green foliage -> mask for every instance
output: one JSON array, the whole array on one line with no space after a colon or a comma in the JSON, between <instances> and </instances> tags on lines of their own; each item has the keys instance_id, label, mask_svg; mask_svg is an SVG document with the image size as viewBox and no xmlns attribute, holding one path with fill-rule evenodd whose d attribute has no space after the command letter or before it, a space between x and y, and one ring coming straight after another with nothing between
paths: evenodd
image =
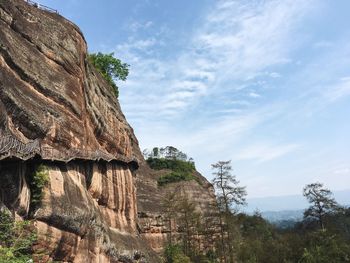
<instances>
[{"instance_id":1,"label":"green foliage","mask_svg":"<svg viewBox=\"0 0 350 263\"><path fill-rule=\"evenodd\" d=\"M315 183L311 184L307 184L303 190L303 194L306 198L310 204L310 206L304 213L304 218L306 219L310 218L311 219L317 219L319 223L321 228L324 228L324 216L331 213L336 212L339 208L339 206L333 197L331 191L323 186L323 184L319 183Z\"/></svg>"},{"instance_id":2,"label":"green foliage","mask_svg":"<svg viewBox=\"0 0 350 263\"><path fill-rule=\"evenodd\" d=\"M160 147L155 147L150 151L149 149L145 149L143 152L144 157L145 159L154 158L173 159L179 160L186 161L193 163L193 159L192 158L188 158L187 154L186 154L182 152L176 148L172 146L165 146L167 147L162 148L164 147L158 148Z\"/></svg>"},{"instance_id":3,"label":"green foliage","mask_svg":"<svg viewBox=\"0 0 350 263\"><path fill-rule=\"evenodd\" d=\"M153 169L157 170L161 170L166 169L171 170L171 172L165 175L159 177L157 181L159 186L162 186L166 184L171 183L182 181L186 181L196 179L193 174L195 171L195 167L194 163L186 161L174 159L154 158L148 158L147 161L148 165Z\"/></svg>"},{"instance_id":4,"label":"green foliage","mask_svg":"<svg viewBox=\"0 0 350 263\"><path fill-rule=\"evenodd\" d=\"M36 241L37 237L32 228L32 225L30 221L21 221L15 222L9 213L5 211L0 211L0 262L18 263L27 262L31 262L32 246Z\"/></svg>"},{"instance_id":5,"label":"green foliage","mask_svg":"<svg viewBox=\"0 0 350 263\"><path fill-rule=\"evenodd\" d=\"M183 181L189 181L195 179L195 177L191 174L186 174L175 172L171 172L171 173L161 176L158 178L157 182L159 186L163 186L167 184L172 183Z\"/></svg>"},{"instance_id":6,"label":"green foliage","mask_svg":"<svg viewBox=\"0 0 350 263\"><path fill-rule=\"evenodd\" d=\"M149 158L148 157L147 162L150 167L155 170L160 170L167 169L180 173L184 173L188 174L189 173L193 173L195 170L195 165L191 162L174 159L154 158Z\"/></svg>"},{"instance_id":7,"label":"green foliage","mask_svg":"<svg viewBox=\"0 0 350 263\"><path fill-rule=\"evenodd\" d=\"M89 60L102 75L111 86L112 86L117 97L119 96L119 92L118 88L115 83L114 80L120 80L124 81L126 80L129 73L129 65L125 63L122 63L121 60L114 57L114 53L106 54L104 54L100 52L96 53L89 54Z\"/></svg>"},{"instance_id":8,"label":"green foliage","mask_svg":"<svg viewBox=\"0 0 350 263\"><path fill-rule=\"evenodd\" d=\"M47 184L49 181L49 172L46 166L42 165L39 165L36 170L33 174L30 179L31 200L31 206L32 210L34 210L40 205L43 195L43 189Z\"/></svg>"},{"instance_id":9,"label":"green foliage","mask_svg":"<svg viewBox=\"0 0 350 263\"><path fill-rule=\"evenodd\" d=\"M324 229L321 229L309 235L308 242L309 243L308 247L304 249L304 252L300 261L302 263L319 263L340 262L344 263L346 262L350 262L350 245L342 240L337 236Z\"/></svg>"},{"instance_id":10,"label":"green foliage","mask_svg":"<svg viewBox=\"0 0 350 263\"><path fill-rule=\"evenodd\" d=\"M165 249L164 256L166 261L164 262L169 263L191 263L191 262L190 258L186 256L183 252L182 248L178 245L168 245Z\"/></svg>"}]
</instances>

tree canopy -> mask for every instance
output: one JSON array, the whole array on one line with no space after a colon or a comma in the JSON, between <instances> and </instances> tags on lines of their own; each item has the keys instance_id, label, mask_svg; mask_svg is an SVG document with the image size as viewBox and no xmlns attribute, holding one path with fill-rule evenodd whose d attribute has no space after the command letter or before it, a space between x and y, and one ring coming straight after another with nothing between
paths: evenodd
<instances>
[{"instance_id":1,"label":"tree canopy","mask_svg":"<svg viewBox=\"0 0 350 263\"><path fill-rule=\"evenodd\" d=\"M119 91L117 86L114 81L119 80L125 81L129 73L129 65L123 62L119 59L114 57L114 53L104 54L100 52L96 53L89 54L89 60L102 75L113 88L115 93L118 98L119 95Z\"/></svg>"}]
</instances>

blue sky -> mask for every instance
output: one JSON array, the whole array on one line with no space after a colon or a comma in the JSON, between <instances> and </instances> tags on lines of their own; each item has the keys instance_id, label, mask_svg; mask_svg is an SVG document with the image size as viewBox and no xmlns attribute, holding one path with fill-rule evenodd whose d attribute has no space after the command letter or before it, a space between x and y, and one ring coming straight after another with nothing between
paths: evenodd
<instances>
[{"instance_id":1,"label":"blue sky","mask_svg":"<svg viewBox=\"0 0 350 263\"><path fill-rule=\"evenodd\" d=\"M350 183L350 26L350 0L243 0L239 1L225 0L168 1L156 0L107 0L98 2L89 0L44 0L39 2L57 9L81 28L87 40L90 52L113 52L130 65L130 75L127 81L120 83L120 102L127 119L134 128L142 149L157 146L173 145L187 153L195 159L198 170L210 180L212 171L209 165L219 160L232 160L234 172L243 185L247 186L249 197L254 197L299 194L305 184L317 181L323 182L333 190L350 189Z\"/></svg>"}]
</instances>

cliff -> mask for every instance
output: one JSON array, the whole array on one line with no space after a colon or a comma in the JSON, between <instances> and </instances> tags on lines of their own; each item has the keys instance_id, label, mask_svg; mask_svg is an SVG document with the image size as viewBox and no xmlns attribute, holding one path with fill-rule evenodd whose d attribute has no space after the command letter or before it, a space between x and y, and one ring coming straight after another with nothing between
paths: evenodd
<instances>
[{"instance_id":1,"label":"cliff","mask_svg":"<svg viewBox=\"0 0 350 263\"><path fill-rule=\"evenodd\" d=\"M140 154L137 141L132 130L121 111L119 104L111 88L95 69L89 64L87 57L87 45L81 32L75 25L57 14L45 11L30 5L21 0L7 1L1 0L0 5L0 179L1 202L13 212L17 218L34 218L39 240L35 246L36 251L45 251L44 262L49 260L75 262L127 262L140 261L155 262L159 260L139 236L136 227L137 216L136 191L134 180ZM48 184L43 190L43 196L39 207L33 205L33 196L30 179L40 165L45 165L48 175Z\"/></svg>"},{"instance_id":2,"label":"cliff","mask_svg":"<svg viewBox=\"0 0 350 263\"><path fill-rule=\"evenodd\" d=\"M202 216L203 224L207 219L213 226L218 222L215 222L217 213L216 206L216 199L213 186L198 172L194 173L194 180L171 183L164 186L159 186L156 181L159 177L168 173L168 171L164 170L157 171L149 168L145 162L141 162L138 172L143 175L136 178L137 192L138 215L139 215L138 225L141 235L156 252L161 252L168 241L170 232L169 225L164 212L165 208L162 204L167 195L174 193L178 199L182 197L188 198L191 203L195 204L195 210ZM214 242L206 238L207 243L201 242L203 253L207 249L212 249ZM173 229L175 238L181 235L181 230L179 230L176 222L173 222ZM212 229L215 234L218 229Z\"/></svg>"},{"instance_id":3,"label":"cliff","mask_svg":"<svg viewBox=\"0 0 350 263\"><path fill-rule=\"evenodd\" d=\"M88 61L86 42L79 28L58 14L42 10L21 0L0 0L0 205L4 205L13 213L17 220L34 219L38 238L34 251L44 252L41 262L57 261L66 262L160 262L159 258L150 247L159 253L164 246L169 231L163 221L161 202L166 194L180 186L182 192L194 200L200 212L211 213L210 203L215 199L212 186L197 173L198 180L172 184L166 187L158 187L156 180L163 171L154 171L147 166L140 152L137 140L132 129L126 120L112 89ZM47 171L48 181L44 188L40 205L34 202L32 175L43 165Z\"/></svg>"}]
</instances>

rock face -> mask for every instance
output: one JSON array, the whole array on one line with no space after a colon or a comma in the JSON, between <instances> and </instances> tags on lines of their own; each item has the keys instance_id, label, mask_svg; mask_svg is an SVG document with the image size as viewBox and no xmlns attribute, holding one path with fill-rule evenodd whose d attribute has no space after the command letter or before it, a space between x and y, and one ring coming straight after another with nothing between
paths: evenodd
<instances>
[{"instance_id":1,"label":"rock face","mask_svg":"<svg viewBox=\"0 0 350 263\"><path fill-rule=\"evenodd\" d=\"M134 182L140 154L137 140L120 109L119 104L111 88L95 69L88 62L86 45L83 35L77 27L57 14L48 12L32 6L21 0L1 1L0 6L0 193L0 202L9 208L17 217L34 218L39 238L35 248L39 251L45 251L44 261L85 262L159 262L159 260L139 235L136 227L137 215L136 190ZM31 187L31 177L35 172L39 165L45 165L49 178L47 186L43 190L43 196L40 206L34 208Z\"/></svg>"},{"instance_id":2,"label":"rock face","mask_svg":"<svg viewBox=\"0 0 350 263\"><path fill-rule=\"evenodd\" d=\"M151 170L144 161L132 129L127 122L111 87L89 63L87 56L87 45L79 28L56 13L51 13L30 5L22 0L0 0L0 205L5 205L18 219L25 218L34 219L39 239L34 250L45 252L41 262L57 261L68 262L145 262L156 263L161 261L149 246L159 253L166 242L168 230L163 221L161 201L166 193L178 188L198 204L198 209L204 213L210 213L210 205L215 198L210 184L198 174L198 180L173 184L167 187L159 188L156 181L161 172ZM32 177L40 165L45 165L48 176L48 183L43 189L43 196L39 206L33 204Z\"/></svg>"},{"instance_id":3,"label":"rock face","mask_svg":"<svg viewBox=\"0 0 350 263\"><path fill-rule=\"evenodd\" d=\"M216 219L215 214L217 213L216 206L216 200L213 186L200 174L197 171L194 175L196 180L178 182L169 184L165 186L157 186L157 179L161 176L168 172L166 171L156 171L149 168L146 163L141 162L138 172L142 174L142 177L137 177L137 193L138 211L139 217L138 224L141 234L151 247L157 252L161 252L168 239L170 230L169 227L169 223L164 217L164 209L162 206L162 201L168 193L176 193L177 196L186 196L190 201L196 205L196 210L205 218L212 221ZM210 242L211 244L202 243L203 249L212 248L213 242ZM174 222L173 231L175 236L182 233L176 233L176 222Z\"/></svg>"},{"instance_id":4,"label":"rock face","mask_svg":"<svg viewBox=\"0 0 350 263\"><path fill-rule=\"evenodd\" d=\"M0 94L1 130L3 134L10 134L23 143L28 143L32 140L40 141L42 158L55 159L69 155L90 155L96 151L104 153L130 161L135 157L134 149L139 146L131 128L127 123L113 92L104 79L94 69L87 61L87 45L81 32L75 25L57 14L44 11L29 5L21 0L0 1Z\"/></svg>"},{"instance_id":5,"label":"rock face","mask_svg":"<svg viewBox=\"0 0 350 263\"><path fill-rule=\"evenodd\" d=\"M3 197L2 202L19 216L25 217L29 215L35 219L35 224L38 230L39 241L35 246L36 251L45 251L44 262L51 260L69 262L122 262L131 262L138 257L146 259L150 262L158 262L158 260L138 235L136 229L136 194L133 179L133 171L126 165L116 163L76 161L69 162L68 164L55 162L31 161L24 162L12 160L0 162L1 180L0 190ZM27 183L28 179L39 164L44 165L48 169L49 182L44 191L40 207L36 210L31 209L30 191Z\"/></svg>"}]
</instances>

